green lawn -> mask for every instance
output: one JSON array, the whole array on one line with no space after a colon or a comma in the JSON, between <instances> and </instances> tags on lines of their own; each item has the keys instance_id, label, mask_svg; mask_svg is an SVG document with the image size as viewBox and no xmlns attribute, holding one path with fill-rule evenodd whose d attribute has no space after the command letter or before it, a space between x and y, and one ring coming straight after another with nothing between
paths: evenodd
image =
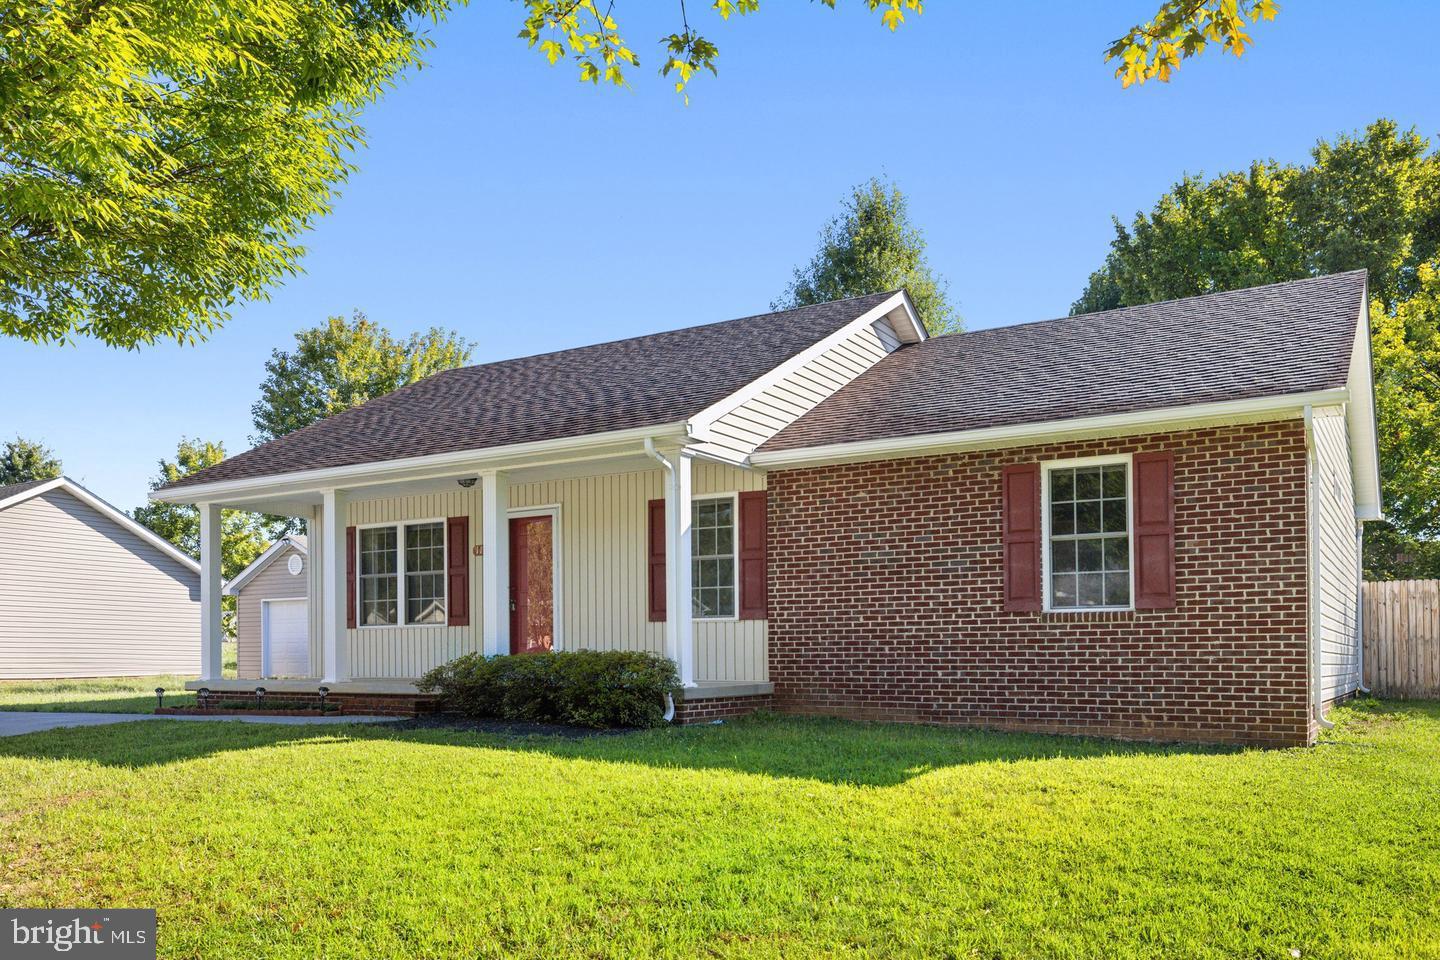
<instances>
[{"instance_id":1,"label":"green lawn","mask_svg":"<svg viewBox=\"0 0 1440 960\"><path fill-rule=\"evenodd\" d=\"M1029 957L1440 957L1440 703L1364 704L1335 711L1341 725L1317 749L1245 752L779 718L575 741L422 731L162 722L59 731L0 740L0 907L80 904L159 907L162 957L787 957L806 956Z\"/></svg>"},{"instance_id":2,"label":"green lawn","mask_svg":"<svg viewBox=\"0 0 1440 960\"><path fill-rule=\"evenodd\" d=\"M195 695L184 692L184 682L195 678L173 675L139 677L25 680L0 680L0 711L91 712L148 713L156 708L155 688L166 688L165 706L194 705ZM222 645L222 665L224 676L236 676L236 643L230 640Z\"/></svg>"}]
</instances>

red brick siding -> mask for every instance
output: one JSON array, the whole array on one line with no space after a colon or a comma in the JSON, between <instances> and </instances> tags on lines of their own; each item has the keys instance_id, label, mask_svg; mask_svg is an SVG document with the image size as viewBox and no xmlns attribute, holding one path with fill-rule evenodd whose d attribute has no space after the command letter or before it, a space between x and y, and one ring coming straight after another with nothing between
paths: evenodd
<instances>
[{"instance_id":1,"label":"red brick siding","mask_svg":"<svg viewBox=\"0 0 1440 960\"><path fill-rule=\"evenodd\" d=\"M429 695L342 693L330 693L326 699L327 712L355 715L414 716L435 711L436 697ZM264 699L265 709L284 710L317 710L321 700L317 693L293 693L271 692ZM197 705L221 709L254 706L255 693L243 691L210 691L203 704Z\"/></svg>"},{"instance_id":2,"label":"red brick siding","mask_svg":"<svg viewBox=\"0 0 1440 960\"><path fill-rule=\"evenodd\" d=\"M856 717L1111 736L1289 745L1311 741L1306 642L1306 459L1303 423L1296 421L770 472L769 662L775 709ZM1007 613L1002 608L1001 471L1008 464L1167 449L1175 453L1177 606L1169 610L1086 614Z\"/></svg>"},{"instance_id":3,"label":"red brick siding","mask_svg":"<svg viewBox=\"0 0 1440 960\"><path fill-rule=\"evenodd\" d=\"M768 694L705 699L691 702L677 702L675 720L676 724L690 724L707 723L717 719L726 719L747 715L757 711L772 709L772 697Z\"/></svg>"}]
</instances>

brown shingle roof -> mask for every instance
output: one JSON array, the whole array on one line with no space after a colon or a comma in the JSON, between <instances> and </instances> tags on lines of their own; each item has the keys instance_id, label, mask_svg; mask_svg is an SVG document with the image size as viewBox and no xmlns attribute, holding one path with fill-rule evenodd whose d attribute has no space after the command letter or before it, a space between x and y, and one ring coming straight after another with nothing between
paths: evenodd
<instances>
[{"instance_id":1,"label":"brown shingle roof","mask_svg":"<svg viewBox=\"0 0 1440 960\"><path fill-rule=\"evenodd\" d=\"M1344 387L1365 289L1364 270L1110 311L940 337L902 348L884 359L761 446L766 452L869 440L915 436Z\"/></svg>"},{"instance_id":2,"label":"brown shingle roof","mask_svg":"<svg viewBox=\"0 0 1440 960\"><path fill-rule=\"evenodd\" d=\"M0 501L5 500L24 491L41 485L51 481L48 479L39 479L37 480L23 481L18 483L7 485L0 485Z\"/></svg>"},{"instance_id":3,"label":"brown shingle roof","mask_svg":"<svg viewBox=\"0 0 1440 960\"><path fill-rule=\"evenodd\" d=\"M225 460L162 489L174 489L202 483L279 475L298 471L401 459L681 422L777 366L878 305L891 294L885 293L443 372Z\"/></svg>"}]
</instances>

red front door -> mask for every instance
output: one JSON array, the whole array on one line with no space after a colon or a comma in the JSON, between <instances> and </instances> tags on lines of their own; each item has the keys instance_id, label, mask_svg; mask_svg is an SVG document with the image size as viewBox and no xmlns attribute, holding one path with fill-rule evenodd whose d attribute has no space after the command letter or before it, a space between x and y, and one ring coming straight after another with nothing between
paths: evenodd
<instances>
[{"instance_id":1,"label":"red front door","mask_svg":"<svg viewBox=\"0 0 1440 960\"><path fill-rule=\"evenodd\" d=\"M548 652L553 648L554 626L554 588L553 521L550 516L519 517L510 519L510 615L511 653L518 654Z\"/></svg>"}]
</instances>

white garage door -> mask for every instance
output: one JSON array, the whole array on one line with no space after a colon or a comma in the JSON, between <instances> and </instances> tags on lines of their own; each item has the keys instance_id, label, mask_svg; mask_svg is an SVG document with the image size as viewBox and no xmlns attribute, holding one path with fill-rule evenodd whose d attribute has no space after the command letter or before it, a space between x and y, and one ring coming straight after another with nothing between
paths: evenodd
<instances>
[{"instance_id":1,"label":"white garage door","mask_svg":"<svg viewBox=\"0 0 1440 960\"><path fill-rule=\"evenodd\" d=\"M269 677L304 676L309 674L308 607L305 599L262 601L262 629L263 673Z\"/></svg>"}]
</instances>

